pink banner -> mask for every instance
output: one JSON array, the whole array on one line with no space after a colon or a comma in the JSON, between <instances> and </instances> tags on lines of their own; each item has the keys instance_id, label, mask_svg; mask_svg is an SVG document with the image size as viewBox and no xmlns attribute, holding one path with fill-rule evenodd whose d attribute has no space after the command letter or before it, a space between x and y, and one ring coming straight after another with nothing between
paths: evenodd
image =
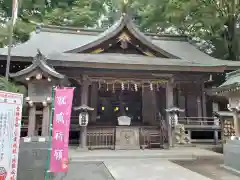
<instances>
[{"instance_id":1,"label":"pink banner","mask_svg":"<svg viewBox=\"0 0 240 180\"><path fill-rule=\"evenodd\" d=\"M73 95L74 88L66 88L62 89L55 89L54 110L53 122L52 139L51 146L50 167L50 171L53 172L66 172L68 169L68 149L69 133L71 114Z\"/></svg>"}]
</instances>

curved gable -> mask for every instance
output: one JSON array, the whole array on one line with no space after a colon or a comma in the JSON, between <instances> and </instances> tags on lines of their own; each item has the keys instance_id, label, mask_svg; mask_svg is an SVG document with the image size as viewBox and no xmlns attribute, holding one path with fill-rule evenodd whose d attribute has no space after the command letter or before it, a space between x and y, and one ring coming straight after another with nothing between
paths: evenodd
<instances>
[{"instance_id":1,"label":"curved gable","mask_svg":"<svg viewBox=\"0 0 240 180\"><path fill-rule=\"evenodd\" d=\"M120 20L116 22L113 26L98 36L97 40L92 41L89 43L77 48L67 51L67 53L113 53L136 54L142 54L148 56L153 56L167 58L179 58L174 55L162 49L156 45L152 43L151 39L147 37L141 32L137 29L132 20L127 14L121 16Z\"/></svg>"}]
</instances>

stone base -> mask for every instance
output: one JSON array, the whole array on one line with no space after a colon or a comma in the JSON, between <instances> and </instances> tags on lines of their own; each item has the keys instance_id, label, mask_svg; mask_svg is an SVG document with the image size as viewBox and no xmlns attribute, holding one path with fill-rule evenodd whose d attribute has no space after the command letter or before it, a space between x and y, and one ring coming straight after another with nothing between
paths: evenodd
<instances>
[{"instance_id":1,"label":"stone base","mask_svg":"<svg viewBox=\"0 0 240 180\"><path fill-rule=\"evenodd\" d=\"M76 148L76 151L81 152L85 152L90 150L86 147L84 148L83 148L79 146L79 147Z\"/></svg>"},{"instance_id":2,"label":"stone base","mask_svg":"<svg viewBox=\"0 0 240 180\"><path fill-rule=\"evenodd\" d=\"M140 148L140 146L120 146L122 145L118 146L116 144L115 149L116 150L139 150Z\"/></svg>"},{"instance_id":3,"label":"stone base","mask_svg":"<svg viewBox=\"0 0 240 180\"><path fill-rule=\"evenodd\" d=\"M140 149L139 136L139 129L138 127L124 126L119 126L117 127L116 128L116 138L115 149L118 150L133 150Z\"/></svg>"},{"instance_id":4,"label":"stone base","mask_svg":"<svg viewBox=\"0 0 240 180\"><path fill-rule=\"evenodd\" d=\"M240 171L237 171L237 170L227 166L223 164L221 165L220 166L220 167L225 168L227 170L233 172L231 173L238 175L236 176L240 176Z\"/></svg>"},{"instance_id":5,"label":"stone base","mask_svg":"<svg viewBox=\"0 0 240 180\"><path fill-rule=\"evenodd\" d=\"M194 144L189 143L191 144L174 144L174 147L196 147L196 145Z\"/></svg>"},{"instance_id":6,"label":"stone base","mask_svg":"<svg viewBox=\"0 0 240 180\"><path fill-rule=\"evenodd\" d=\"M236 170L239 171L240 171L240 140L228 140L226 144L225 143L223 148L224 158L224 165L231 168Z\"/></svg>"}]
</instances>

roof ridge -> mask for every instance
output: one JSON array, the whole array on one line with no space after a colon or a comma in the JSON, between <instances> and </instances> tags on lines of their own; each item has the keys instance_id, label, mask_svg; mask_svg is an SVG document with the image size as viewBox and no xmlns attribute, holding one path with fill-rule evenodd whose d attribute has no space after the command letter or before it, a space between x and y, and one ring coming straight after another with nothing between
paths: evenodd
<instances>
[{"instance_id":1,"label":"roof ridge","mask_svg":"<svg viewBox=\"0 0 240 180\"><path fill-rule=\"evenodd\" d=\"M96 32L86 31L79 30L75 31L69 30L53 29L49 28L44 28L40 31L45 32L55 33L70 34L74 34L85 35L89 35L96 36L100 34L101 33Z\"/></svg>"},{"instance_id":2,"label":"roof ridge","mask_svg":"<svg viewBox=\"0 0 240 180\"><path fill-rule=\"evenodd\" d=\"M46 25L43 25L41 31L44 32L62 33L67 34L73 34L92 35L98 35L105 32L106 31L110 28L113 26L109 26L111 27L105 29L103 28L96 29L92 28L71 27L65 26ZM178 40L187 41L189 36L185 35L165 34L154 33L148 32L146 33L142 32L145 36L153 38L151 39L154 40L173 40L180 41Z\"/></svg>"},{"instance_id":3,"label":"roof ridge","mask_svg":"<svg viewBox=\"0 0 240 180\"><path fill-rule=\"evenodd\" d=\"M65 30L80 31L86 31L95 32L99 32L99 33L103 31L105 31L105 29L98 28L100 29L94 28L96 29L92 28L87 28L77 27L65 26L49 25L42 25L42 28L45 29L52 29Z\"/></svg>"}]
</instances>

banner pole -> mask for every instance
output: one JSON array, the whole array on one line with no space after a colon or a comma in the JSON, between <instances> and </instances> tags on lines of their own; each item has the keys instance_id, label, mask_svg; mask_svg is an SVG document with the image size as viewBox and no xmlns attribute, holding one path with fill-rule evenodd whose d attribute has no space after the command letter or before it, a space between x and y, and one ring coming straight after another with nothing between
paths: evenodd
<instances>
[{"instance_id":1,"label":"banner pole","mask_svg":"<svg viewBox=\"0 0 240 180\"><path fill-rule=\"evenodd\" d=\"M52 134L53 118L54 112L54 108L55 92L55 88L53 85L52 90L52 98L51 111L50 118L49 133L49 137L48 152L48 157L46 167L46 173L45 180L49 180L50 170L50 164L51 148Z\"/></svg>"},{"instance_id":2,"label":"banner pole","mask_svg":"<svg viewBox=\"0 0 240 180\"><path fill-rule=\"evenodd\" d=\"M13 30L14 28L13 19L12 17L8 26L9 31L8 38L8 52L7 56L6 69L5 76L8 82L9 76L10 67L11 59L11 52L13 41Z\"/></svg>"}]
</instances>

